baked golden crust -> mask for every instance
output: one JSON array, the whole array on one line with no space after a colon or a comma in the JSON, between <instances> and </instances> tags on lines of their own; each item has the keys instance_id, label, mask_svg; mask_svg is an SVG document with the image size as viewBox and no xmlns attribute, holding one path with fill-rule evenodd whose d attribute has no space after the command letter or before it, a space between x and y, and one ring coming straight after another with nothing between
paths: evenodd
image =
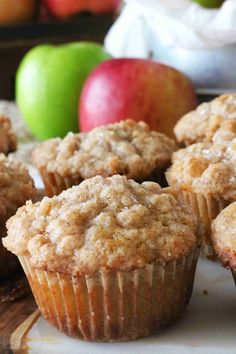
<instances>
[{"instance_id":1,"label":"baked golden crust","mask_svg":"<svg viewBox=\"0 0 236 354\"><path fill-rule=\"evenodd\" d=\"M34 183L27 170L24 165L20 162L16 160L9 158L2 154L0 154L0 218L5 220L16 212L17 208L23 205L27 200L32 199L34 200L36 196L36 190L34 186Z\"/></svg>"},{"instance_id":2,"label":"baked golden crust","mask_svg":"<svg viewBox=\"0 0 236 354\"><path fill-rule=\"evenodd\" d=\"M198 106L196 110L192 111L181 118L174 128L175 135L178 142L188 145L200 142L215 142L220 143L224 141L228 141L234 139L236 136L236 93L222 95L208 103L204 103Z\"/></svg>"},{"instance_id":3,"label":"baked golden crust","mask_svg":"<svg viewBox=\"0 0 236 354\"><path fill-rule=\"evenodd\" d=\"M217 199L221 198L230 201L236 200L236 144L234 143L222 144L198 143L189 146L174 153L172 159L173 165L167 170L166 177L170 186L178 189L190 191L211 196Z\"/></svg>"},{"instance_id":4,"label":"baked golden crust","mask_svg":"<svg viewBox=\"0 0 236 354\"><path fill-rule=\"evenodd\" d=\"M64 178L72 176L75 178L85 179L100 175L104 177L120 174L136 180L141 181L149 177L154 171L163 169L168 167L170 163L171 155L177 148L175 142L163 134L153 131L143 122L138 123L131 120L126 120L119 123L109 125L96 128L88 133L74 134L70 133L63 139L51 139L39 145L33 152L33 162L40 170L43 169L50 173L57 173Z\"/></svg>"},{"instance_id":5,"label":"baked golden crust","mask_svg":"<svg viewBox=\"0 0 236 354\"><path fill-rule=\"evenodd\" d=\"M235 219L236 211L236 201L222 211L212 223L212 240L215 251L220 259L224 265L229 266L236 272L236 217Z\"/></svg>"},{"instance_id":6,"label":"baked golden crust","mask_svg":"<svg viewBox=\"0 0 236 354\"><path fill-rule=\"evenodd\" d=\"M167 190L162 190L158 184L151 182L138 183L123 176L116 175L106 178L99 176L86 180L79 185L65 191L58 196L51 198L44 198L42 202L34 204L30 202L19 210L7 223L8 235L3 241L4 246L17 255L26 256L30 255L32 265L36 268L70 274L91 274L101 269L114 270L129 270L142 267L151 262L156 260L165 262L178 259L191 253L196 246L196 220L180 207L174 196Z\"/></svg>"},{"instance_id":7,"label":"baked golden crust","mask_svg":"<svg viewBox=\"0 0 236 354\"><path fill-rule=\"evenodd\" d=\"M17 141L16 136L13 130L12 131L12 126L10 120L5 116L1 114L0 115L0 153L4 153L6 155L10 152L12 152L16 150L17 145Z\"/></svg>"}]
</instances>

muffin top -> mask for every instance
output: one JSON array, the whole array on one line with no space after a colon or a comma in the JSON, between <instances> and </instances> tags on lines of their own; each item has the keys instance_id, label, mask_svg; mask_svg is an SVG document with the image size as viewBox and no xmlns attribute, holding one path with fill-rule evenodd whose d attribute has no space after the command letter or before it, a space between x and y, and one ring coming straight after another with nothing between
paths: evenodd
<instances>
[{"instance_id":1,"label":"muffin top","mask_svg":"<svg viewBox=\"0 0 236 354\"><path fill-rule=\"evenodd\" d=\"M8 158L4 155L0 153L0 218L5 219L9 217L15 213L18 207L22 206L27 200L31 199L35 199L36 195L36 190L33 181L24 165L19 161Z\"/></svg>"},{"instance_id":2,"label":"muffin top","mask_svg":"<svg viewBox=\"0 0 236 354\"><path fill-rule=\"evenodd\" d=\"M58 138L49 140L39 145L33 152L33 161L36 166L47 170L47 172L58 173L63 177L72 176L78 178L84 179L100 175L104 177L120 174L139 181L149 177L151 173L158 169L166 168L170 163L171 155L176 148L175 142L163 134L150 130L149 126L143 122L138 123L131 120L126 120L119 123L98 127L88 133L84 133L76 134L70 133L63 139Z\"/></svg>"},{"instance_id":3,"label":"muffin top","mask_svg":"<svg viewBox=\"0 0 236 354\"><path fill-rule=\"evenodd\" d=\"M236 217L235 219L236 211L236 201L222 211L217 217L212 224L212 239L214 248L217 254L223 263L228 266L229 265L232 269L236 270Z\"/></svg>"},{"instance_id":4,"label":"muffin top","mask_svg":"<svg viewBox=\"0 0 236 354\"><path fill-rule=\"evenodd\" d=\"M236 93L232 94L226 94L220 96L208 103L204 103L198 106L196 110L192 111L179 120L174 129L175 134L178 142L188 145L200 142L214 142L219 143L231 140L236 137Z\"/></svg>"},{"instance_id":5,"label":"muffin top","mask_svg":"<svg viewBox=\"0 0 236 354\"><path fill-rule=\"evenodd\" d=\"M198 193L207 194L218 199L221 198L232 201L236 200L236 144L234 143L222 144L198 143L189 146L174 153L172 159L173 165L167 170L166 177L169 185L173 187L192 191Z\"/></svg>"},{"instance_id":6,"label":"muffin top","mask_svg":"<svg viewBox=\"0 0 236 354\"><path fill-rule=\"evenodd\" d=\"M106 178L99 176L86 180L79 185L71 188L52 198L45 197L42 201L34 204L29 202L17 211L16 215L7 221L8 235L3 241L4 246L17 255L29 255L32 266L42 269L70 274L91 274L101 269L110 270L129 270L142 267L149 263L157 260L163 262L174 260L189 254L196 246L196 221L191 214L181 208L174 196L168 189L162 189L158 184L151 182L146 182L139 184L132 180L128 180L125 176L116 175Z\"/></svg>"},{"instance_id":7,"label":"muffin top","mask_svg":"<svg viewBox=\"0 0 236 354\"><path fill-rule=\"evenodd\" d=\"M12 152L16 150L17 145L17 141L16 136L12 128L10 120L5 116L1 114L0 115L0 153L4 153L6 155L10 152Z\"/></svg>"}]
</instances>

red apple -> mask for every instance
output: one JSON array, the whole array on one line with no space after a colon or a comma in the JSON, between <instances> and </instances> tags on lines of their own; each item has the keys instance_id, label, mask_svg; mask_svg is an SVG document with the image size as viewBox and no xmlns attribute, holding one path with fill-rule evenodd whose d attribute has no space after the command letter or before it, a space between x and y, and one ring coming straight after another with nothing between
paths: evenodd
<instances>
[{"instance_id":1,"label":"red apple","mask_svg":"<svg viewBox=\"0 0 236 354\"><path fill-rule=\"evenodd\" d=\"M0 25L4 25L20 23L28 20L32 18L34 14L36 1L34 0L0 0Z\"/></svg>"},{"instance_id":2,"label":"red apple","mask_svg":"<svg viewBox=\"0 0 236 354\"><path fill-rule=\"evenodd\" d=\"M101 64L90 74L86 81L80 98L79 117L81 131L88 131L97 126L117 122L124 119L131 118L137 121L143 120L149 124L152 129L165 133L173 137L173 128L177 121L185 114L196 107L197 103L196 95L192 84L188 78L180 72L166 65L151 60L139 59L112 59Z\"/></svg>"},{"instance_id":3,"label":"red apple","mask_svg":"<svg viewBox=\"0 0 236 354\"><path fill-rule=\"evenodd\" d=\"M39 4L39 9L38 13L39 11L38 17L40 21L49 21L52 17L50 12L48 8L44 2L42 0Z\"/></svg>"},{"instance_id":4,"label":"red apple","mask_svg":"<svg viewBox=\"0 0 236 354\"><path fill-rule=\"evenodd\" d=\"M67 17L76 13L84 11L87 11L98 14L101 13L115 12L118 8L121 0L44 0L52 14L57 17Z\"/></svg>"}]
</instances>

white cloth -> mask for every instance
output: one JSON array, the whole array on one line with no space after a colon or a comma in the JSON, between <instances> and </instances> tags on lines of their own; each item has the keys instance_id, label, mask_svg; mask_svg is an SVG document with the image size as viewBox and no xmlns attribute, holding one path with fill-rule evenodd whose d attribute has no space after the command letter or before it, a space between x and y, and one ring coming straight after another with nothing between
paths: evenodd
<instances>
[{"instance_id":1,"label":"white cloth","mask_svg":"<svg viewBox=\"0 0 236 354\"><path fill-rule=\"evenodd\" d=\"M170 48L193 49L199 49L197 50L216 48L236 43L236 0L226 0L220 9L206 9L195 3L190 0L125 0L126 4L120 16L110 30L105 40L105 45L108 51L115 57L127 56L143 57L147 57L150 51L153 51L153 41L157 40L163 45Z\"/></svg>"}]
</instances>

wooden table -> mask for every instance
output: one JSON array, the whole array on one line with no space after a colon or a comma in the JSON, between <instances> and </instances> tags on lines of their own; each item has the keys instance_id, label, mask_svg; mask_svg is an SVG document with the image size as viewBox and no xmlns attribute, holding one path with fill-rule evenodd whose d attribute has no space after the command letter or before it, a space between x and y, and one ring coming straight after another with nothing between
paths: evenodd
<instances>
[{"instance_id":1,"label":"wooden table","mask_svg":"<svg viewBox=\"0 0 236 354\"><path fill-rule=\"evenodd\" d=\"M8 354L12 353L10 346L10 336L14 331L37 307L34 299L25 277L23 273L19 272L14 278L4 282L0 283L0 294L3 296L0 296L0 343L0 354ZM14 297L14 293L18 294L23 291L24 295L20 298L10 302L6 301L2 302L6 297Z\"/></svg>"}]
</instances>

